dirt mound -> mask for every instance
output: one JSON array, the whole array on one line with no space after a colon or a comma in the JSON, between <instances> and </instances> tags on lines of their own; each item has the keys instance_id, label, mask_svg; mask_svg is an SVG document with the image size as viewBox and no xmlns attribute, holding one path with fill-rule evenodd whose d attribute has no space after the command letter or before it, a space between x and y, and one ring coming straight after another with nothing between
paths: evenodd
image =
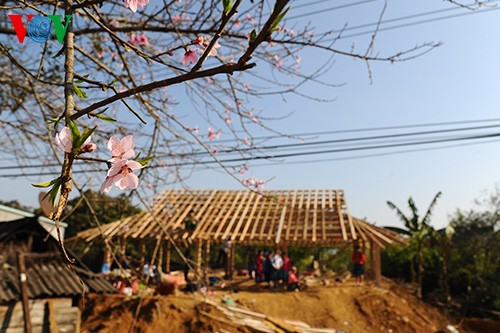
<instances>
[{"instance_id":1,"label":"dirt mound","mask_svg":"<svg viewBox=\"0 0 500 333\"><path fill-rule=\"evenodd\" d=\"M351 333L379 332L418 333L430 333L445 329L446 325L452 323L436 309L424 303L394 283L386 280L381 289L370 285L358 286L351 282L340 284L331 283L327 286L312 287L300 292L270 291L266 289L254 290L252 282L240 281L237 285L239 292L232 292L220 290L208 298L215 302L220 303L222 299L229 296L239 306L276 318L301 321L315 327L330 328ZM122 296L113 296L91 295L83 314L82 332L130 332L138 305L142 302L134 332L252 332L247 328L238 326L216 309L204 303L204 297L199 294L178 294L166 297L162 296L150 296L140 300ZM467 332L464 328L459 328L461 333Z\"/></svg>"},{"instance_id":2,"label":"dirt mound","mask_svg":"<svg viewBox=\"0 0 500 333\"><path fill-rule=\"evenodd\" d=\"M162 296L151 296L140 299L133 299L129 297L118 295L89 295L86 306L82 314L82 332L101 332L105 333L128 332L146 333L169 332L183 333L196 332L215 332L220 329L220 325L214 325L206 315L201 315L205 312L202 307L201 298L194 295L180 295L168 297ZM250 332L231 325L225 325L224 329L233 332ZM134 323L135 314L140 305L136 323ZM221 316L216 312L213 316Z\"/></svg>"}]
</instances>

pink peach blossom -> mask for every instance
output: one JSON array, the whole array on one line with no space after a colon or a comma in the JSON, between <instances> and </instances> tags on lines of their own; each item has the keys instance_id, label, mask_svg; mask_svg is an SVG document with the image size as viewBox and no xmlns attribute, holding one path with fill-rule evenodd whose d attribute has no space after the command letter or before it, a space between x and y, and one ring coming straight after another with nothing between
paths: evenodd
<instances>
[{"instance_id":1,"label":"pink peach blossom","mask_svg":"<svg viewBox=\"0 0 500 333\"><path fill-rule=\"evenodd\" d=\"M202 45L204 44L205 38L201 36L197 36L197 38L191 42L194 44L197 45Z\"/></svg>"},{"instance_id":2,"label":"pink peach blossom","mask_svg":"<svg viewBox=\"0 0 500 333\"><path fill-rule=\"evenodd\" d=\"M133 149L135 145L135 142L133 136L129 135L120 140L117 136L112 136L109 140L107 146L108 150L110 150L112 154L112 158L108 161L113 162L122 159L126 159L134 157L135 153Z\"/></svg>"},{"instance_id":3,"label":"pink peach blossom","mask_svg":"<svg viewBox=\"0 0 500 333\"><path fill-rule=\"evenodd\" d=\"M113 165L108 171L107 177L101 186L100 191L102 193L109 193L110 190L113 184L119 189L123 190L126 189L137 189L139 182L138 176L133 173L134 170L139 170L143 167L140 163L132 160L125 160L121 159L116 161Z\"/></svg>"},{"instance_id":4,"label":"pink peach blossom","mask_svg":"<svg viewBox=\"0 0 500 333\"><path fill-rule=\"evenodd\" d=\"M149 0L124 0L125 6L126 7L131 9L134 13L136 12L138 8L142 8L148 4L149 2Z\"/></svg>"},{"instance_id":5,"label":"pink peach blossom","mask_svg":"<svg viewBox=\"0 0 500 333\"><path fill-rule=\"evenodd\" d=\"M68 127L64 127L61 132L57 133L55 139L56 143L60 149L68 153L71 153L73 149L73 145L71 136L70 131ZM94 151L97 147L95 143L91 143L91 135L85 141L80 149L80 153L85 153Z\"/></svg>"},{"instance_id":6,"label":"pink peach blossom","mask_svg":"<svg viewBox=\"0 0 500 333\"><path fill-rule=\"evenodd\" d=\"M216 135L214 130L210 128L208 128L208 140L210 140L210 141L214 139L215 139Z\"/></svg>"},{"instance_id":7,"label":"pink peach blossom","mask_svg":"<svg viewBox=\"0 0 500 333\"><path fill-rule=\"evenodd\" d=\"M72 145L72 141L70 131L68 127L64 127L61 131L61 132L57 133L55 139L56 143L60 149L68 153L72 151L73 146Z\"/></svg>"},{"instance_id":8,"label":"pink peach blossom","mask_svg":"<svg viewBox=\"0 0 500 333\"><path fill-rule=\"evenodd\" d=\"M186 66L190 64L191 63L196 63L198 60L198 56L197 56L195 51L191 50L188 49L185 53L183 57L183 65Z\"/></svg>"}]
</instances>

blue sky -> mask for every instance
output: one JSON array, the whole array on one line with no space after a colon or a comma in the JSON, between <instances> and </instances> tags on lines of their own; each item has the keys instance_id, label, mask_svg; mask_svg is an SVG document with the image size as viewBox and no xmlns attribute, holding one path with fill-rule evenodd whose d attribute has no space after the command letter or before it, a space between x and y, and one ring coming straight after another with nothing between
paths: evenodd
<instances>
[{"instance_id":1,"label":"blue sky","mask_svg":"<svg viewBox=\"0 0 500 333\"><path fill-rule=\"evenodd\" d=\"M335 65L322 79L332 83L346 83L343 87L321 91L316 84L305 88L305 92L336 99L332 104L315 102L296 96L288 96L285 103L281 98L263 98L255 103L266 109L266 115L279 115L293 111L292 115L283 120L272 122L273 127L288 133L314 132L386 126L499 118L500 95L497 90L500 85L500 10L380 32L376 42L376 49L382 55L405 49L424 42L443 42L442 46L417 59L402 63L372 63L373 81L370 82L365 63L341 56L337 56ZM499 153L500 142L393 155L305 164L279 164L252 167L250 173L260 179L273 179L266 189L321 188L345 189L349 208L353 215L381 225L399 225L397 218L385 203L389 199L404 209L409 195L413 197L423 212L436 192L443 191L443 196L436 207L433 223L439 227L446 225L448 215L458 208L467 209L474 207L473 201L485 190L491 190L500 178ZM378 0L349 8L307 17L300 20L311 20L319 31L342 27L345 22L352 26L376 21L384 2ZM388 4L384 19L392 18L452 7L452 5L439 0L391 0ZM0 200L16 199L27 205L37 206L37 190L31 187L28 180L0 178ZM219 172L198 170L186 183L192 188L212 188L231 189L240 187L232 178ZM348 3L348 1L327 1L293 11L293 6L306 0L293 1L290 16ZM312 64L325 60L325 54L309 49L302 54L305 70ZM369 151L364 153L301 157L285 162L335 158L384 152ZM369 35L339 41L339 46L348 46L354 43L361 51L366 47ZM461 9L432 16L436 17L468 12Z\"/></svg>"}]
</instances>

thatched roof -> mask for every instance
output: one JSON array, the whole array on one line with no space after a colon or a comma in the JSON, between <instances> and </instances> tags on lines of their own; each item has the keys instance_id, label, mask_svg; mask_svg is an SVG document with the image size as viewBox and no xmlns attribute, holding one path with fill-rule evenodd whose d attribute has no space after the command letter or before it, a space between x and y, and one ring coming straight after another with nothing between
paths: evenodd
<instances>
[{"instance_id":1,"label":"thatched roof","mask_svg":"<svg viewBox=\"0 0 500 333\"><path fill-rule=\"evenodd\" d=\"M166 237L165 230L177 241L191 242L195 240L209 240L216 243L221 242L229 237L234 242L245 245L269 245L280 244L294 246L327 246L342 242L350 242L356 240L372 241L383 247L403 241L396 233L370 224L351 216L342 190L276 190L264 191L262 195L246 190L167 190L152 206L149 212L145 212L102 226L104 237L123 237L129 240L148 240ZM184 231L184 220L192 208L195 212L198 225L193 232ZM89 242L101 237L101 232L95 228L80 232L76 237Z\"/></svg>"}]
</instances>

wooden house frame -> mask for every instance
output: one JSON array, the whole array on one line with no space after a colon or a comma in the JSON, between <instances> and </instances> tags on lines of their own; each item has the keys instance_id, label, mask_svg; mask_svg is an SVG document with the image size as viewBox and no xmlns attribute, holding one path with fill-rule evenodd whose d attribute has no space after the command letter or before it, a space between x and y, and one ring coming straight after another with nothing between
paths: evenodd
<instances>
[{"instance_id":1,"label":"wooden house frame","mask_svg":"<svg viewBox=\"0 0 500 333\"><path fill-rule=\"evenodd\" d=\"M211 245L230 240L233 245L283 247L291 246L306 247L327 247L346 242L362 242L370 247L372 261L371 263L377 283L380 281L380 250L389 245L405 242L397 233L373 225L351 216L345 198L344 190L314 190L269 190L260 194L247 190L167 190L152 204L148 211L114 222L101 226L100 230L95 228L81 232L74 238L88 242L92 242L102 237L140 242L144 244L161 238L167 240L165 262L168 272L170 264L170 241L187 244L194 244L196 269L200 271L203 255L207 263ZM184 230L184 221L190 211L194 211L197 228L192 232ZM234 266L232 262L230 269Z\"/></svg>"}]
</instances>

